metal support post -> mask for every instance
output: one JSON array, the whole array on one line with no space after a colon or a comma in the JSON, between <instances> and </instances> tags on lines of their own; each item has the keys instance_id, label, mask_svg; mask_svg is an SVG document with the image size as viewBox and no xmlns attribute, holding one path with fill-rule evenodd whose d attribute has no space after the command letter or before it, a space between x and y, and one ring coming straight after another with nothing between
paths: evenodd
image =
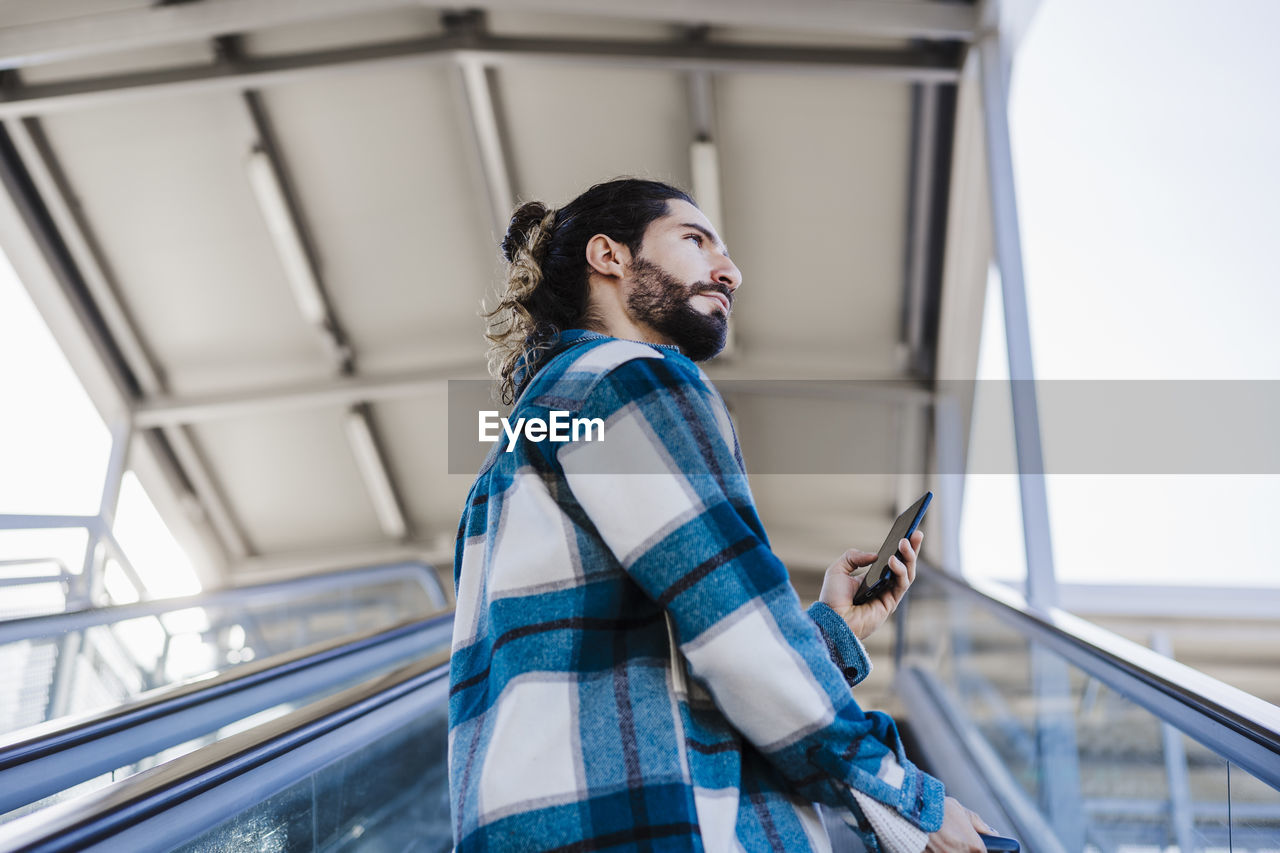
<instances>
[{"instance_id":1,"label":"metal support post","mask_svg":"<svg viewBox=\"0 0 1280 853\"><path fill-rule=\"evenodd\" d=\"M690 174L692 194L698 205L726 243L728 227L724 219L724 214L715 105L715 82L711 70L700 69L687 72L686 78L692 139L690 145ZM737 354L737 348L734 319L729 317L725 345L720 354L722 360ZM705 25L691 29L687 39L694 44L707 45L708 29Z\"/></svg>"},{"instance_id":2,"label":"metal support post","mask_svg":"<svg viewBox=\"0 0 1280 853\"><path fill-rule=\"evenodd\" d=\"M1187 761L1181 731L1167 723L1161 723L1163 753L1168 784L1170 818L1178 850L1189 851L1194 850L1194 816ZM1171 640L1167 631L1158 630L1151 632L1150 647L1158 653L1170 658L1174 658Z\"/></svg>"},{"instance_id":3,"label":"metal support post","mask_svg":"<svg viewBox=\"0 0 1280 853\"><path fill-rule=\"evenodd\" d=\"M460 91L466 126L470 128L479 173L485 188L495 241L500 241L507 229L517 195L514 171L495 73L482 56L458 53L455 73ZM483 11L472 10L465 12L450 12L441 16L446 32L459 38L478 39L485 37L485 16Z\"/></svg>"},{"instance_id":4,"label":"metal support post","mask_svg":"<svg viewBox=\"0 0 1280 853\"><path fill-rule=\"evenodd\" d=\"M45 719L49 720L66 715L71 709L71 693L74 687L76 666L83 636L83 631L69 631L57 641L56 653L47 701Z\"/></svg>"},{"instance_id":5,"label":"metal support post","mask_svg":"<svg viewBox=\"0 0 1280 853\"><path fill-rule=\"evenodd\" d=\"M112 537L108 534L113 529L123 478L127 468L129 453L133 437L133 423L126 415L111 428L112 441L98 514L98 525L89 529L83 568L74 597L78 600L80 606L91 606L102 603L104 588L104 573L107 548L104 540ZM145 596L145 590L140 588L139 595ZM73 604L69 597L68 608Z\"/></svg>"},{"instance_id":6,"label":"metal support post","mask_svg":"<svg viewBox=\"0 0 1280 853\"><path fill-rule=\"evenodd\" d=\"M978 42L983 98L984 127L997 265L1001 276L1017 461L1027 563L1026 599L1033 608L1054 607L1057 598L1038 414L1007 109L1009 58L998 30L985 33ZM1085 840L1085 824L1067 665L1062 659L1034 645L1031 650L1033 693L1036 705L1036 734L1042 778L1041 799L1055 832L1067 851L1082 851Z\"/></svg>"},{"instance_id":7,"label":"metal support post","mask_svg":"<svg viewBox=\"0 0 1280 853\"><path fill-rule=\"evenodd\" d=\"M960 536L966 462L964 456L960 403L955 397L948 394L940 394L934 399L933 415L934 450L938 498L935 516L941 511L940 565L943 569L954 574L962 574L960 547Z\"/></svg>"},{"instance_id":8,"label":"metal support post","mask_svg":"<svg viewBox=\"0 0 1280 853\"><path fill-rule=\"evenodd\" d=\"M1084 850L1086 821L1083 805L1075 727L1074 712L1067 664L1063 658L1033 643L1030 648L1032 689L1035 705L1035 734L1039 762L1041 807L1066 851L1077 853Z\"/></svg>"},{"instance_id":9,"label":"metal support post","mask_svg":"<svg viewBox=\"0 0 1280 853\"><path fill-rule=\"evenodd\" d=\"M979 42L986 146L997 265L1001 276L1017 460L1027 562L1027 600L1034 608L1054 607L1057 597L1035 384L1007 110L1007 58L999 33L988 33Z\"/></svg>"},{"instance_id":10,"label":"metal support post","mask_svg":"<svg viewBox=\"0 0 1280 853\"><path fill-rule=\"evenodd\" d=\"M901 366L908 370L916 369L925 338L925 304L927 297L934 175L937 140L939 87L934 84L917 83L912 85L912 146L906 243L904 255L904 287L901 314Z\"/></svg>"}]
</instances>

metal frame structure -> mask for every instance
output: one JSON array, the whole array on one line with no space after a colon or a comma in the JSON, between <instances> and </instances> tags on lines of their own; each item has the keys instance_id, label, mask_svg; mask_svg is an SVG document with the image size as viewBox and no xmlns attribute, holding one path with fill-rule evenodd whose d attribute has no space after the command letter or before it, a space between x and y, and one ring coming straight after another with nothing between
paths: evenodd
<instances>
[{"instance_id":1,"label":"metal frame structure","mask_svg":"<svg viewBox=\"0 0 1280 853\"><path fill-rule=\"evenodd\" d=\"M259 87L312 78L318 75L371 70L389 66L432 64L512 67L524 64L548 64L650 68L690 72L750 72L854 75L937 83L955 82L959 69L931 49L811 48L780 45L742 45L718 43L610 41L505 37L463 32L368 46L308 52L280 57L240 59L231 68L206 64L42 84L9 83L0 104L0 118L38 115L84 108L113 100Z\"/></svg>"},{"instance_id":2,"label":"metal frame structure","mask_svg":"<svg viewBox=\"0 0 1280 853\"><path fill-rule=\"evenodd\" d=\"M194 6L171 5L78 16L68 20L14 27L0 36L0 68L14 68L29 64L78 58L116 51L207 39L249 30L336 19L360 13L427 7L451 9L456 5L440 0L317 0L303 4L283 0L214 0ZM921 0L848 0L844 2L805 0L782 7L764 0L658 0L639 5L621 0L488 0L483 7L494 10L569 14L602 17L772 28L805 32L876 37L969 40L975 33L979 22L972 6Z\"/></svg>"}]
</instances>

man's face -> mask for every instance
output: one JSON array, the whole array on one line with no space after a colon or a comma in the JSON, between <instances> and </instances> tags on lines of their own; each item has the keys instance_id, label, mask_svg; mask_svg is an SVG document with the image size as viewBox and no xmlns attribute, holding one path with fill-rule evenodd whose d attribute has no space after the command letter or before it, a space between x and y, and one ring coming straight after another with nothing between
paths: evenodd
<instances>
[{"instance_id":1,"label":"man's face","mask_svg":"<svg viewBox=\"0 0 1280 853\"><path fill-rule=\"evenodd\" d=\"M698 208L680 199L668 202L669 213L652 222L645 233L640 251L630 262L625 282L627 310L633 321L652 330L676 345L692 360L701 361L711 358L722 350L726 341L728 317L741 276L711 224Z\"/></svg>"}]
</instances>

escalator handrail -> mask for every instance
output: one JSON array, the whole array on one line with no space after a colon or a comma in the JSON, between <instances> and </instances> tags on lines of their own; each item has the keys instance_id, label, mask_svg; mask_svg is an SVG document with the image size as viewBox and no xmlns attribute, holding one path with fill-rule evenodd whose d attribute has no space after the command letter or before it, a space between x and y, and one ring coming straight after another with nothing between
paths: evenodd
<instances>
[{"instance_id":1,"label":"escalator handrail","mask_svg":"<svg viewBox=\"0 0 1280 853\"><path fill-rule=\"evenodd\" d=\"M447 604L438 575L429 565L419 562L406 562L366 568L351 569L266 583L214 590L194 595L25 617L0 622L0 644L60 635L96 626L195 608L264 603L268 601L285 600L340 589L348 589L400 580L417 581L435 605L443 609Z\"/></svg>"},{"instance_id":2,"label":"escalator handrail","mask_svg":"<svg viewBox=\"0 0 1280 853\"><path fill-rule=\"evenodd\" d=\"M448 677L450 653L448 648L282 716L199 749L77 799L63 802L0 826L0 850L44 849L48 845L60 850L82 849L264 764L415 691Z\"/></svg>"},{"instance_id":3,"label":"escalator handrail","mask_svg":"<svg viewBox=\"0 0 1280 853\"><path fill-rule=\"evenodd\" d=\"M317 666L340 657L356 654L373 646L389 643L408 635L451 622L454 613L450 612L402 621L393 625L317 643L295 650L244 664L210 677L201 676L147 692L126 703L101 712L88 714L71 720L55 719L0 736L0 772L5 772L35 759L147 723L197 704L281 678L292 673Z\"/></svg>"},{"instance_id":4,"label":"escalator handrail","mask_svg":"<svg viewBox=\"0 0 1280 853\"><path fill-rule=\"evenodd\" d=\"M1127 694L1157 716L1180 727L1187 711L1240 737L1273 756L1271 763L1262 766L1245 754L1227 755L1272 785L1280 788L1280 708L1252 695L1058 608L1034 609L1015 590L967 578L921 563L921 570L1018 629L1020 633L1068 653L1072 662L1088 673L1114 685L1113 675L1118 674L1144 688L1141 695ZM1189 734L1203 736L1203 731Z\"/></svg>"}]
</instances>

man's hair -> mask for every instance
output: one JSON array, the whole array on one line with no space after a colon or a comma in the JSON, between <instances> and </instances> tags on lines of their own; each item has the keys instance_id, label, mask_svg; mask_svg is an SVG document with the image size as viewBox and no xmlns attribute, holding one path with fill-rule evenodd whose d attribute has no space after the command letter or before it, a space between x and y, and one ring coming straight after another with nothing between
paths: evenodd
<instances>
[{"instance_id":1,"label":"man's hair","mask_svg":"<svg viewBox=\"0 0 1280 853\"><path fill-rule=\"evenodd\" d=\"M668 201L676 199L694 203L688 193L662 182L632 178L620 178L593 186L557 211L537 201L526 202L515 209L501 248L508 264L504 291L495 307L486 311L489 371L498 382L501 401L511 403L538 368L538 361L562 330L597 324L588 312L589 290L586 245L593 236L601 233L627 246L633 256L638 255L647 225L668 213Z\"/></svg>"}]
</instances>

